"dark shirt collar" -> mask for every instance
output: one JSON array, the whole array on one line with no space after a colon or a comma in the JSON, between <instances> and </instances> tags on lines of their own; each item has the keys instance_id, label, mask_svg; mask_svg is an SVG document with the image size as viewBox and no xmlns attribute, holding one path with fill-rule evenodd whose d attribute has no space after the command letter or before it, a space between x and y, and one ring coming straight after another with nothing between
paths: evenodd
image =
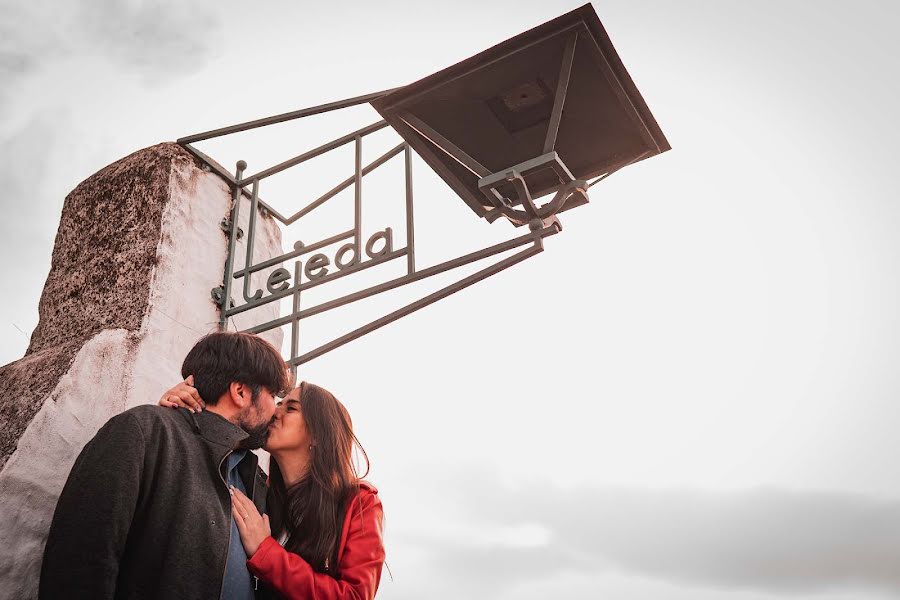
<instances>
[{"instance_id":1,"label":"dark shirt collar","mask_svg":"<svg viewBox=\"0 0 900 600\"><path fill-rule=\"evenodd\" d=\"M226 469L226 473L229 473L245 458L249 451L244 449L236 449L228 455Z\"/></svg>"}]
</instances>

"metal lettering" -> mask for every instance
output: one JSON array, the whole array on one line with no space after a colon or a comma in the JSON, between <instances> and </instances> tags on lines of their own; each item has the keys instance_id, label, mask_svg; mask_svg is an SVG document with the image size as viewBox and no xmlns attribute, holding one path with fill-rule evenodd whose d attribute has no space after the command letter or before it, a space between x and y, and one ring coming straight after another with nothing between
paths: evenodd
<instances>
[{"instance_id":1,"label":"metal lettering","mask_svg":"<svg viewBox=\"0 0 900 600\"><path fill-rule=\"evenodd\" d=\"M307 277L311 280L318 279L327 275L328 271L327 267L330 265L330 259L324 254L319 253L312 256L307 262L304 271Z\"/></svg>"},{"instance_id":2,"label":"metal lettering","mask_svg":"<svg viewBox=\"0 0 900 600\"><path fill-rule=\"evenodd\" d=\"M286 290L290 287L289 281L291 277L291 275L289 271L283 268L278 268L271 273L268 277L266 285L269 292L274 293L280 292Z\"/></svg>"},{"instance_id":3,"label":"metal lettering","mask_svg":"<svg viewBox=\"0 0 900 600\"><path fill-rule=\"evenodd\" d=\"M359 253L355 243L350 242L346 244L339 249L335 255L334 262L338 269L341 270L359 263ZM344 262L343 258L347 251L353 250L353 258L348 262Z\"/></svg>"},{"instance_id":4,"label":"metal lettering","mask_svg":"<svg viewBox=\"0 0 900 600\"><path fill-rule=\"evenodd\" d=\"M372 259L389 254L393 250L392 241L392 229L388 226L385 230L377 232L370 237L366 245L366 254ZM373 250L375 245L380 240L384 240L384 245L380 250L376 252Z\"/></svg>"}]
</instances>

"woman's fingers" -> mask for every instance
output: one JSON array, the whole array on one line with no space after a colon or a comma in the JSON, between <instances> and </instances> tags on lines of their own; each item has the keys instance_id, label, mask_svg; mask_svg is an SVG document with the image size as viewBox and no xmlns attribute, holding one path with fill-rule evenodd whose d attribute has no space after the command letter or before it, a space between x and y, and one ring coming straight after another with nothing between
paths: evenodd
<instances>
[{"instance_id":1,"label":"woman's fingers","mask_svg":"<svg viewBox=\"0 0 900 600\"><path fill-rule=\"evenodd\" d=\"M185 407L198 412L202 411L204 405L195 387L186 387L178 390L177 394L179 398L185 405Z\"/></svg>"},{"instance_id":2,"label":"woman's fingers","mask_svg":"<svg viewBox=\"0 0 900 600\"><path fill-rule=\"evenodd\" d=\"M193 387L193 377L189 376L188 378L163 394L159 402L160 405L175 408L180 407L185 408L193 412L201 412L206 406L195 387Z\"/></svg>"},{"instance_id":3,"label":"woman's fingers","mask_svg":"<svg viewBox=\"0 0 900 600\"><path fill-rule=\"evenodd\" d=\"M241 502L238 501L232 493L233 497L232 510L236 517L239 517L242 522L246 523L250 515L248 513L246 509Z\"/></svg>"},{"instance_id":4,"label":"woman's fingers","mask_svg":"<svg viewBox=\"0 0 900 600\"><path fill-rule=\"evenodd\" d=\"M236 503L242 504L246 496L242 491L237 488L233 486L228 486L233 496Z\"/></svg>"},{"instance_id":5,"label":"woman's fingers","mask_svg":"<svg viewBox=\"0 0 900 600\"><path fill-rule=\"evenodd\" d=\"M260 516L254 504L239 489L230 486L234 502L232 504L238 506L245 520L254 516Z\"/></svg>"},{"instance_id":6,"label":"woman's fingers","mask_svg":"<svg viewBox=\"0 0 900 600\"><path fill-rule=\"evenodd\" d=\"M169 390L160 401L160 405L178 408L185 408L193 412L197 412L193 403L188 400L188 397L183 396L178 390L173 388L173 390Z\"/></svg>"},{"instance_id":7,"label":"woman's fingers","mask_svg":"<svg viewBox=\"0 0 900 600\"><path fill-rule=\"evenodd\" d=\"M199 411L205 408L205 404L200 396L198 391L193 385L193 376L190 376L171 390L187 405L186 407Z\"/></svg>"},{"instance_id":8,"label":"woman's fingers","mask_svg":"<svg viewBox=\"0 0 900 600\"><path fill-rule=\"evenodd\" d=\"M247 527L246 519L245 519L241 510L237 505L233 503L232 506L232 512L234 519L239 531L239 533L242 537L246 535Z\"/></svg>"},{"instance_id":9,"label":"woman's fingers","mask_svg":"<svg viewBox=\"0 0 900 600\"><path fill-rule=\"evenodd\" d=\"M160 400L160 405L175 408L186 408L189 410L194 410L184 403L184 402L180 397L170 392L167 392L167 396Z\"/></svg>"}]
</instances>

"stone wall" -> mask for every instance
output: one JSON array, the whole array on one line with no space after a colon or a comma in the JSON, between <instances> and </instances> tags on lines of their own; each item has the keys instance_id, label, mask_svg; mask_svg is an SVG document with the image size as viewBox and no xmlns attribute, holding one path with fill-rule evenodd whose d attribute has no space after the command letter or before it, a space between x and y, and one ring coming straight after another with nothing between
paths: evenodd
<instances>
[{"instance_id":1,"label":"stone wall","mask_svg":"<svg viewBox=\"0 0 900 600\"><path fill-rule=\"evenodd\" d=\"M35 598L41 557L55 502L78 452L110 416L136 405L156 402L163 391L180 380L180 365L187 352L199 337L217 328L219 315L209 291L221 283L228 241L219 224L230 212L231 192L225 181L204 167L178 145L165 143L141 150L101 170L80 184L66 199L55 244L51 268L39 306L40 319L25 357L0 369L0 383L6 393L0 403L0 506L0 599ZM260 260L281 254L280 232L271 217L259 215L253 256ZM236 327L242 329L277 316L277 302L237 317ZM242 227L246 232L250 202L242 199ZM239 241L234 268L242 268L245 249ZM282 335L276 330L267 338L280 349Z\"/></svg>"}]
</instances>

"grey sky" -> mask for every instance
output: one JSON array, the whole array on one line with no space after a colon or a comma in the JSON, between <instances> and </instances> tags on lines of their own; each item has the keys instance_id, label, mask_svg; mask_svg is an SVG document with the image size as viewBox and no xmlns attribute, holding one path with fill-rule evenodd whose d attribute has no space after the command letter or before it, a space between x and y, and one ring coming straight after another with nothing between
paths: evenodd
<instances>
[{"instance_id":1,"label":"grey sky","mask_svg":"<svg viewBox=\"0 0 900 600\"><path fill-rule=\"evenodd\" d=\"M870 593L878 597L896 597L900 592L900 503L860 495L756 488L734 492L717 492L685 488L651 489L608 486L565 488L547 486L498 484L499 476L471 464L467 469L445 474L440 494L427 494L421 499L434 519L450 514L465 523L463 530L425 530L400 536L403 545L432 555L440 568L419 577L438 576L439 569L464 575L457 585L490 598L514 581L537 583L560 575L589 576L593 573L623 573L665 581L671 584L790 596L843 591L848 594ZM466 481L465 488L453 483Z\"/></svg>"},{"instance_id":2,"label":"grey sky","mask_svg":"<svg viewBox=\"0 0 900 600\"><path fill-rule=\"evenodd\" d=\"M617 0L593 4L674 150L623 171L592 189L591 204L563 215L564 230L539 257L309 364L303 376L332 390L347 404L373 462L372 478L386 501L391 582L386 578L379 598L594 598L700 600L849 599L899 597L900 482L896 476L900 338L900 249L893 141L899 136L896 7L892 2L689 2ZM79 181L133 150L198 131L408 83L575 7L566 2L420 3L391 2L309 6L286 2L16 2L0 5L0 160L6 175L0 245L6 268L0 363L19 359L37 322L37 309L63 198ZM434 204L418 211L417 252L425 265L511 232L479 223L419 161L415 176L418 197ZM243 157L254 170L309 148L327 126L301 125L206 147L226 166ZM287 208L296 192L344 178L346 164L304 174L322 181L284 178L266 192ZM312 335L332 336L391 306L380 301L310 325ZM336 137L373 115L359 111L325 122ZM285 243L309 234L290 231Z\"/></svg>"}]
</instances>

